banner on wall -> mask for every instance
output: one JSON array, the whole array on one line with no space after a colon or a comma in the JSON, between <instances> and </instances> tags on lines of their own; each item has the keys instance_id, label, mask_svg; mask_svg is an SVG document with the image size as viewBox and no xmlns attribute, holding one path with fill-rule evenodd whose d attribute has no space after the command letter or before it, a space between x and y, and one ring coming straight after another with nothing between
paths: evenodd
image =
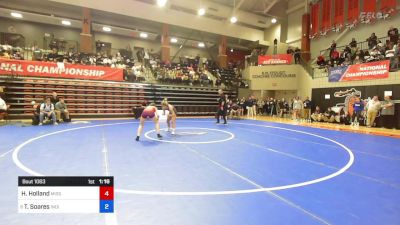
<instances>
[{"instance_id":1,"label":"banner on wall","mask_svg":"<svg viewBox=\"0 0 400 225\"><path fill-rule=\"evenodd\" d=\"M382 12L388 13L391 14L396 13L397 3L397 1L395 0L381 0L381 7L380 7Z\"/></svg>"},{"instance_id":2,"label":"banner on wall","mask_svg":"<svg viewBox=\"0 0 400 225\"><path fill-rule=\"evenodd\" d=\"M319 7L320 3L318 2L316 3L311 5L311 36L316 36L318 35L319 25L319 14L320 16L319 10L320 12Z\"/></svg>"},{"instance_id":3,"label":"banner on wall","mask_svg":"<svg viewBox=\"0 0 400 225\"><path fill-rule=\"evenodd\" d=\"M356 22L358 21L359 13L359 0L348 0L348 8L347 23L351 24Z\"/></svg>"},{"instance_id":4,"label":"banner on wall","mask_svg":"<svg viewBox=\"0 0 400 225\"><path fill-rule=\"evenodd\" d=\"M59 63L45 62L36 61L20 60L16 60L0 59L0 75L7 75L30 76L40 77L63 78L83 79L98 80L102 80L123 81L123 70L121 69L99 66L93 66L79 65Z\"/></svg>"},{"instance_id":5,"label":"banner on wall","mask_svg":"<svg viewBox=\"0 0 400 225\"><path fill-rule=\"evenodd\" d=\"M323 0L322 3L323 7L322 8L323 13L322 14L322 31L324 32L328 30L330 30L331 22L331 13L332 9L331 8L332 4L331 0Z\"/></svg>"},{"instance_id":6,"label":"banner on wall","mask_svg":"<svg viewBox=\"0 0 400 225\"><path fill-rule=\"evenodd\" d=\"M334 25L338 27L343 26L344 22L344 0L337 0L335 1L334 2L335 11L334 14Z\"/></svg>"},{"instance_id":7,"label":"banner on wall","mask_svg":"<svg viewBox=\"0 0 400 225\"><path fill-rule=\"evenodd\" d=\"M374 62L347 66L330 68L329 71L329 82L351 81L362 80L379 79L388 78L389 76L390 60L386 60L384 61L380 61Z\"/></svg>"},{"instance_id":8,"label":"banner on wall","mask_svg":"<svg viewBox=\"0 0 400 225\"><path fill-rule=\"evenodd\" d=\"M292 62L292 55L290 54L278 54L274 55L262 55L258 57L258 65L272 65L287 64L291 64Z\"/></svg>"}]
</instances>

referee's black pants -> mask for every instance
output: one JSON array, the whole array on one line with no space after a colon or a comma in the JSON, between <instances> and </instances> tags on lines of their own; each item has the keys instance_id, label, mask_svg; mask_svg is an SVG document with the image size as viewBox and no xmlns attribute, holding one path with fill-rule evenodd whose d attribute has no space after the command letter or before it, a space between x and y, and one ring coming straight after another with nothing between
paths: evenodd
<instances>
[{"instance_id":1,"label":"referee's black pants","mask_svg":"<svg viewBox=\"0 0 400 225\"><path fill-rule=\"evenodd\" d=\"M217 114L217 123L221 122L220 121L220 116L222 116L225 124L227 123L226 117L227 113L227 110L224 110L218 109Z\"/></svg>"}]
</instances>

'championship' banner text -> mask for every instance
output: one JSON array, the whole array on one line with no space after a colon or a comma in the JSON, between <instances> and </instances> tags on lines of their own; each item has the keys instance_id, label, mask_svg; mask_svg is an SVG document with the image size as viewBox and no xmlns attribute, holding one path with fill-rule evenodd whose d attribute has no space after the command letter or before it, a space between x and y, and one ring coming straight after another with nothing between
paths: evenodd
<instances>
[{"instance_id":1,"label":"'championship' banner text","mask_svg":"<svg viewBox=\"0 0 400 225\"><path fill-rule=\"evenodd\" d=\"M16 60L0 59L0 75L7 75L30 76L40 77L63 78L83 79L98 80L102 80L123 81L123 70L121 69L99 66L93 66L79 65L59 63L45 62L36 61L20 60Z\"/></svg>"}]
</instances>

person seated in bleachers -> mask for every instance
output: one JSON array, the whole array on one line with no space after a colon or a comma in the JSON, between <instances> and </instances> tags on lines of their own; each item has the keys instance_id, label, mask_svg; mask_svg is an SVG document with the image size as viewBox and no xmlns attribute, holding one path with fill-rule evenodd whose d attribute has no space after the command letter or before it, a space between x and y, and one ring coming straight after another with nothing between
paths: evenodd
<instances>
[{"instance_id":1,"label":"person seated in bleachers","mask_svg":"<svg viewBox=\"0 0 400 225\"><path fill-rule=\"evenodd\" d=\"M315 110L311 115L311 117L312 121L319 122L320 122L324 119L322 119L323 117L323 113L322 115L319 105L318 107L317 105Z\"/></svg>"},{"instance_id":2,"label":"person seated in bleachers","mask_svg":"<svg viewBox=\"0 0 400 225\"><path fill-rule=\"evenodd\" d=\"M379 60L383 57L382 56L378 46L376 46L370 51L368 56L365 56L366 62L378 61Z\"/></svg>"},{"instance_id":3,"label":"person seated in bleachers","mask_svg":"<svg viewBox=\"0 0 400 225\"><path fill-rule=\"evenodd\" d=\"M4 117L6 113L10 106L6 104L5 100L1 97L1 94L0 97L0 122L3 122L4 121Z\"/></svg>"},{"instance_id":4,"label":"person seated in bleachers","mask_svg":"<svg viewBox=\"0 0 400 225\"><path fill-rule=\"evenodd\" d=\"M334 49L333 49L331 54L330 57L331 66L333 66L333 67L339 63L340 58L340 54L337 50L336 48Z\"/></svg>"},{"instance_id":5,"label":"person seated in bleachers","mask_svg":"<svg viewBox=\"0 0 400 225\"><path fill-rule=\"evenodd\" d=\"M350 116L347 111L346 113L343 106L335 118L336 122L342 124L348 125L350 124L350 120L351 120Z\"/></svg>"},{"instance_id":6,"label":"person seated in bleachers","mask_svg":"<svg viewBox=\"0 0 400 225\"><path fill-rule=\"evenodd\" d=\"M32 125L38 125L40 122L40 104L34 101L31 102L33 110L32 121Z\"/></svg>"},{"instance_id":7,"label":"person seated in bleachers","mask_svg":"<svg viewBox=\"0 0 400 225\"><path fill-rule=\"evenodd\" d=\"M319 55L321 56L318 56L317 60L317 64L321 69L326 67L327 64L323 55Z\"/></svg>"},{"instance_id":8,"label":"person seated in bleachers","mask_svg":"<svg viewBox=\"0 0 400 225\"><path fill-rule=\"evenodd\" d=\"M60 97L59 100L60 101L55 104L55 110L57 121L60 121L61 118L63 118L63 121L66 122L70 122L70 117L69 112L67 108L67 103L66 105L65 101L63 97Z\"/></svg>"},{"instance_id":9,"label":"person seated in bleachers","mask_svg":"<svg viewBox=\"0 0 400 225\"><path fill-rule=\"evenodd\" d=\"M0 59L10 59L11 57L8 51L3 48L0 50Z\"/></svg>"},{"instance_id":10,"label":"person seated in bleachers","mask_svg":"<svg viewBox=\"0 0 400 225\"><path fill-rule=\"evenodd\" d=\"M332 107L329 107L322 116L322 120L325 122L329 122L331 123L335 121L335 119L336 113L330 108Z\"/></svg>"},{"instance_id":11,"label":"person seated in bleachers","mask_svg":"<svg viewBox=\"0 0 400 225\"><path fill-rule=\"evenodd\" d=\"M241 109L239 105L238 105L236 101L234 101L230 100L230 105L229 110L230 108L229 114L228 114L230 118L237 118L241 116Z\"/></svg>"},{"instance_id":12,"label":"person seated in bleachers","mask_svg":"<svg viewBox=\"0 0 400 225\"><path fill-rule=\"evenodd\" d=\"M57 120L56 122L56 117L54 109L54 105L51 102L51 101L50 97L46 97L45 102L41 104L40 109L40 118L39 126L43 125L44 120L47 119L51 119L54 125L58 125Z\"/></svg>"},{"instance_id":13,"label":"person seated in bleachers","mask_svg":"<svg viewBox=\"0 0 400 225\"><path fill-rule=\"evenodd\" d=\"M56 103L59 102L59 98L57 93L58 92L54 91L53 90L52 95L50 99L52 104L55 106Z\"/></svg>"},{"instance_id":14,"label":"person seated in bleachers","mask_svg":"<svg viewBox=\"0 0 400 225\"><path fill-rule=\"evenodd\" d=\"M51 54L50 52L47 56L47 61L52 62L57 62L57 61L59 57L57 48L53 48Z\"/></svg>"}]
</instances>

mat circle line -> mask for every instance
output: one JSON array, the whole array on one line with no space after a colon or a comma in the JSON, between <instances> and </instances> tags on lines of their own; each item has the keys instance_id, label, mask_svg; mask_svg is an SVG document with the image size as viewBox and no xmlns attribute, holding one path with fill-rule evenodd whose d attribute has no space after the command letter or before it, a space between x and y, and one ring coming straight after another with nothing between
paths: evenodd
<instances>
[{"instance_id":1,"label":"mat circle line","mask_svg":"<svg viewBox=\"0 0 400 225\"><path fill-rule=\"evenodd\" d=\"M308 181L292 184L272 187L268 187L249 189L245 189L225 191L154 191L147 191L123 189L118 188L114 191L118 193L140 195L170 196L199 196L222 195L227 195L244 194L273 191L282 190L306 186L314 184L328 180L340 175L348 170L354 162L354 154L349 148L341 143L326 137L303 131L286 128L267 125L253 124L231 122L231 124L236 124L269 128L290 131L304 134L320 138L331 142L343 148L349 154L349 160L344 166L334 173L315 179ZM92 128L96 127L109 126L128 124L136 123L138 122L124 122L120 123L114 123L95 125L68 129L54 132L38 136L30 139L17 146L14 150L12 156L14 163L22 170L33 176L46 176L27 167L19 160L18 155L22 148L30 143L42 138L53 135L76 130ZM205 122L209 123L209 121L196 121L199 122Z\"/></svg>"}]
</instances>

